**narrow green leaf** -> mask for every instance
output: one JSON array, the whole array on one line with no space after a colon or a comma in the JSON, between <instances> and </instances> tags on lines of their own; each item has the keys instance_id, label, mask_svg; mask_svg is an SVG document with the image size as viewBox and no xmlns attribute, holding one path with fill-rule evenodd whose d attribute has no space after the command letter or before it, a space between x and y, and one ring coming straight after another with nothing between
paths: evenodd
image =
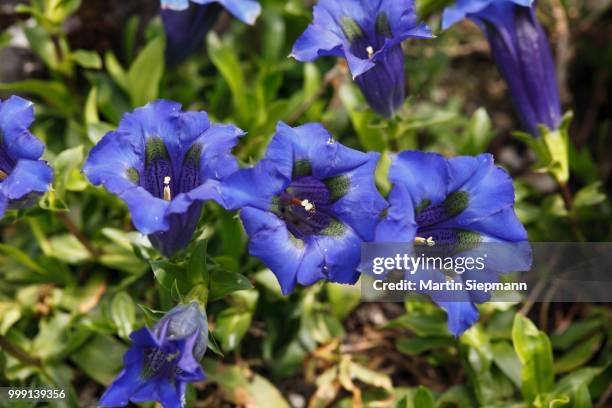
<instances>
[{"instance_id":1,"label":"narrow green leaf","mask_svg":"<svg viewBox=\"0 0 612 408\"><path fill-rule=\"evenodd\" d=\"M216 268L211 271L209 300L212 301L218 300L233 292L249 289L253 287L250 281L243 275L218 268Z\"/></svg>"},{"instance_id":2,"label":"narrow green leaf","mask_svg":"<svg viewBox=\"0 0 612 408\"><path fill-rule=\"evenodd\" d=\"M127 73L127 89L134 107L142 106L158 98L159 91L159 87L165 68L164 52L165 46L165 39L160 36L149 42L137 57Z\"/></svg>"},{"instance_id":3,"label":"narrow green leaf","mask_svg":"<svg viewBox=\"0 0 612 408\"><path fill-rule=\"evenodd\" d=\"M414 399L414 406L420 408L435 408L435 404L433 396L430 390L420 385L416 392Z\"/></svg>"},{"instance_id":4,"label":"narrow green leaf","mask_svg":"<svg viewBox=\"0 0 612 408\"><path fill-rule=\"evenodd\" d=\"M117 328L119 336L125 339L128 339L130 334L133 330L135 322L135 307L132 298L125 292L119 292L113 297L110 308L111 316L113 322Z\"/></svg>"},{"instance_id":5,"label":"narrow green leaf","mask_svg":"<svg viewBox=\"0 0 612 408\"><path fill-rule=\"evenodd\" d=\"M552 390L554 383L553 361L552 350L550 341L544 332L539 331L535 325L527 318L517 313L515 317L512 334L514 348L522 365L522 392L526 400L533 401L540 394L544 394Z\"/></svg>"},{"instance_id":6,"label":"narrow green leaf","mask_svg":"<svg viewBox=\"0 0 612 408\"><path fill-rule=\"evenodd\" d=\"M71 57L74 62L84 68L91 69L102 69L102 61L99 55L94 51L85 50L79 49L72 52Z\"/></svg>"}]
</instances>

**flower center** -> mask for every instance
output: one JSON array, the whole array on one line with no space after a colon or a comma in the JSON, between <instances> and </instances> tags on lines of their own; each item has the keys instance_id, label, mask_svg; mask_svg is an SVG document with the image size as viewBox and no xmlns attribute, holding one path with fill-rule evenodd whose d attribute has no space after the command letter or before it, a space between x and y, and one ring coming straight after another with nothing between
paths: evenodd
<instances>
[{"instance_id":1,"label":"flower center","mask_svg":"<svg viewBox=\"0 0 612 408\"><path fill-rule=\"evenodd\" d=\"M434 205L428 200L424 200L416 209L417 236L414 242L418 245L425 245L429 246L438 245L454 245L468 240L473 242L473 237L466 235L467 231L449 226L443 224L462 213L469 205L469 196L467 192L463 191L457 191L448 195L442 203Z\"/></svg>"},{"instance_id":2,"label":"flower center","mask_svg":"<svg viewBox=\"0 0 612 408\"><path fill-rule=\"evenodd\" d=\"M364 59L371 59L377 51L384 47L386 38L392 38L392 34L387 15L383 11L376 16L375 22L368 24L369 26L373 25L372 29L368 30L363 27L354 19L348 16L342 17L340 25L343 32L350 44L352 53L359 58Z\"/></svg>"},{"instance_id":3,"label":"flower center","mask_svg":"<svg viewBox=\"0 0 612 408\"><path fill-rule=\"evenodd\" d=\"M8 177L15 166L15 162L9 154L4 145L2 132L0 129L0 182L4 181Z\"/></svg>"},{"instance_id":4,"label":"flower center","mask_svg":"<svg viewBox=\"0 0 612 408\"><path fill-rule=\"evenodd\" d=\"M201 184L200 175L200 160L202 149L201 144L195 144L181 157L172 157L162 139L158 137L151 137L145 144L145 161L143 171L139 172L135 167L127 170L126 177L144 188L155 197L165 200L170 201L179 194L188 192Z\"/></svg>"},{"instance_id":5,"label":"flower center","mask_svg":"<svg viewBox=\"0 0 612 408\"><path fill-rule=\"evenodd\" d=\"M169 353L157 348L144 349L145 358L143 368L141 375L144 379L149 379L160 375L165 376L174 374L177 369L176 365L181 352L177 351L174 353Z\"/></svg>"},{"instance_id":6,"label":"flower center","mask_svg":"<svg viewBox=\"0 0 612 408\"><path fill-rule=\"evenodd\" d=\"M294 180L286 190L277 197L274 211L279 217L285 221L289 230L296 238L301 239L307 236L319 233L331 225L333 221L333 217L329 215L331 203L331 197L329 189L324 182L311 176L303 176Z\"/></svg>"}]
</instances>

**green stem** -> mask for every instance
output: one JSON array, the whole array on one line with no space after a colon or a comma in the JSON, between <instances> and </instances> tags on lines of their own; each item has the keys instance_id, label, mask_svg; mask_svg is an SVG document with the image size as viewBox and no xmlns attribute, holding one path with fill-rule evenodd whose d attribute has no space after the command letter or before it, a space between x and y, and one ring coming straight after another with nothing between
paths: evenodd
<instances>
[{"instance_id":1,"label":"green stem","mask_svg":"<svg viewBox=\"0 0 612 408\"><path fill-rule=\"evenodd\" d=\"M19 347L15 345L9 340L4 336L0 335L0 348L6 351L10 355L14 357L21 362L27 365L41 367L42 363L40 359L32 356Z\"/></svg>"},{"instance_id":2,"label":"green stem","mask_svg":"<svg viewBox=\"0 0 612 408\"><path fill-rule=\"evenodd\" d=\"M574 216L572 212L573 206L573 196L571 191L566 183L559 182L559 187L564 203L565 208L568 213L568 218L572 229L575 236L578 241L582 242L586 242L586 238L580 226L579 220Z\"/></svg>"}]
</instances>

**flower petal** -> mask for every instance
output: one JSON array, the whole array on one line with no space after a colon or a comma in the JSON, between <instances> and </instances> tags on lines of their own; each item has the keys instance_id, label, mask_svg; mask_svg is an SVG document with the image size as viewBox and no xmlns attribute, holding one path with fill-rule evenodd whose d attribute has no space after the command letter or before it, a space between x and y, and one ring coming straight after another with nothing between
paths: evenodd
<instances>
[{"instance_id":1,"label":"flower petal","mask_svg":"<svg viewBox=\"0 0 612 408\"><path fill-rule=\"evenodd\" d=\"M279 281L283 294L287 295L292 292L297 282L297 273L304 256L304 245L291 236L284 222L271 213L247 206L241 212L241 218L246 231L250 237L249 250L250 255L258 258L273 271Z\"/></svg>"},{"instance_id":2,"label":"flower petal","mask_svg":"<svg viewBox=\"0 0 612 408\"><path fill-rule=\"evenodd\" d=\"M342 40L337 34L318 25L310 24L307 28L296 41L292 50L291 56L300 61L313 61L322 56L328 56L343 57L344 53L342 47Z\"/></svg>"},{"instance_id":3,"label":"flower petal","mask_svg":"<svg viewBox=\"0 0 612 408\"><path fill-rule=\"evenodd\" d=\"M390 192L388 199L390 205L388 209L387 216L379 222L376 229L375 238L375 242L400 242L413 243L416 236L417 226L415 219L415 211L410 194L407 189L403 184L396 184Z\"/></svg>"},{"instance_id":4,"label":"flower petal","mask_svg":"<svg viewBox=\"0 0 612 408\"><path fill-rule=\"evenodd\" d=\"M440 154L415 151L403 151L394 158L393 163L389 172L389 179L395 184L402 184L407 190L412 200L414 208L418 208L424 201L428 201L433 205L443 202L447 195L447 187L449 178L447 165L445 160Z\"/></svg>"},{"instance_id":5,"label":"flower petal","mask_svg":"<svg viewBox=\"0 0 612 408\"><path fill-rule=\"evenodd\" d=\"M3 144L13 160L25 159L36 160L42 156L44 149L44 145L40 140L30 133L29 128L34 120L34 113L33 104L29 101L17 96L12 96L4 101L0 101L0 142Z\"/></svg>"},{"instance_id":6,"label":"flower petal","mask_svg":"<svg viewBox=\"0 0 612 408\"><path fill-rule=\"evenodd\" d=\"M438 305L447 312L448 318L448 325L449 329L456 337L460 336L475 323L479 320L479 311L471 302L437 302Z\"/></svg>"},{"instance_id":7,"label":"flower petal","mask_svg":"<svg viewBox=\"0 0 612 408\"><path fill-rule=\"evenodd\" d=\"M333 214L347 224L365 241L370 241L374 239L375 229L382 211L387 207L387 204L378 191L374 179L374 175L380 155L377 153L368 153L369 158L367 162L360 166L338 177L343 178L347 183L345 195L338 199L332 207Z\"/></svg>"},{"instance_id":8,"label":"flower petal","mask_svg":"<svg viewBox=\"0 0 612 408\"><path fill-rule=\"evenodd\" d=\"M99 403L103 407L109 407L126 406L135 391L142 386L143 382L141 375L143 367L143 351L140 346L134 345L126 352L123 359L124 363L124 368L101 397Z\"/></svg>"},{"instance_id":9,"label":"flower petal","mask_svg":"<svg viewBox=\"0 0 612 408\"><path fill-rule=\"evenodd\" d=\"M348 284L354 284L359 278L358 266L360 261L360 256L362 239L348 226L340 222L336 222L314 238L324 258L323 274L326 274L327 279L333 282Z\"/></svg>"},{"instance_id":10,"label":"flower petal","mask_svg":"<svg viewBox=\"0 0 612 408\"><path fill-rule=\"evenodd\" d=\"M44 193L48 190L53 179L53 171L46 162L37 160L29 160L25 159L18 161L15 167L7 178L0 184L0 188L3 192L5 197L11 200L17 200L32 192Z\"/></svg>"},{"instance_id":11,"label":"flower petal","mask_svg":"<svg viewBox=\"0 0 612 408\"><path fill-rule=\"evenodd\" d=\"M489 154L483 154L476 157L478 163L478 167L472 176L460 187L458 191L462 191L467 193L468 201L467 207L453 220L453 225L465 226L473 222L490 216L504 209L511 207L514 203L514 189L512 180L508 173L493 164L493 156ZM451 158L448 162L452 162Z\"/></svg>"}]
</instances>

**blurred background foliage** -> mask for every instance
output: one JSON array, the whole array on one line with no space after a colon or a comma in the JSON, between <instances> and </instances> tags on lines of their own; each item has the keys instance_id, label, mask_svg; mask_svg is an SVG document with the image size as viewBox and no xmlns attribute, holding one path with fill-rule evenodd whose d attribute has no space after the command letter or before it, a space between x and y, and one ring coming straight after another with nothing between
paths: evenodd
<instances>
[{"instance_id":1,"label":"blurred background foliage","mask_svg":"<svg viewBox=\"0 0 612 408\"><path fill-rule=\"evenodd\" d=\"M246 254L246 240L236 216L210 204L205 207L195 243L208 253L205 258L174 264L158 259L144 238L133 230L126 206L116 197L88 184L79 169L90 148L129 111L159 97L180 101L187 110L207 110L215 121L234 123L248 132L234 152L245 166L260 158L279 120L292 124L319 120L343 143L362 150L391 151L419 148L451 156L489 151L515 177L517 212L533 241L611 241L612 142L612 12L610 0L540 0L538 14L549 35L555 52L564 108L575 112L570 131L570 189L561 192L549 174L533 171L535 156L526 145L511 135L518 127L504 84L489 56L487 43L475 26L466 22L446 32L439 32L440 12L447 0L418 0L419 15L431 25L438 38L405 43L410 96L397 120L388 125L367 109L345 66L331 58L303 65L288 57L293 42L311 20L310 0L261 0L264 12L253 28L222 15L203 48L178 67L164 65L165 42L156 0L38 0L26 1L2 0L0 6L0 95L18 94L35 101L37 120L32 131L48 145L44 156L56 170L54 186L35 209L9 212L0 225L0 385L65 388L70 398L51 406L95 406L98 397L120 369L131 330L153 322L188 290L182 273L205 273L211 280L209 299L210 346L203 363L208 380L189 389L188 406L307 407L609 407L612 403L612 312L609 305L530 303L481 305L482 320L457 340L447 331L444 312L427 302L400 304L360 304L360 288L320 283L283 298L272 273ZM388 160L380 162L377 180L383 194L390 189L385 177Z\"/></svg>"}]
</instances>

